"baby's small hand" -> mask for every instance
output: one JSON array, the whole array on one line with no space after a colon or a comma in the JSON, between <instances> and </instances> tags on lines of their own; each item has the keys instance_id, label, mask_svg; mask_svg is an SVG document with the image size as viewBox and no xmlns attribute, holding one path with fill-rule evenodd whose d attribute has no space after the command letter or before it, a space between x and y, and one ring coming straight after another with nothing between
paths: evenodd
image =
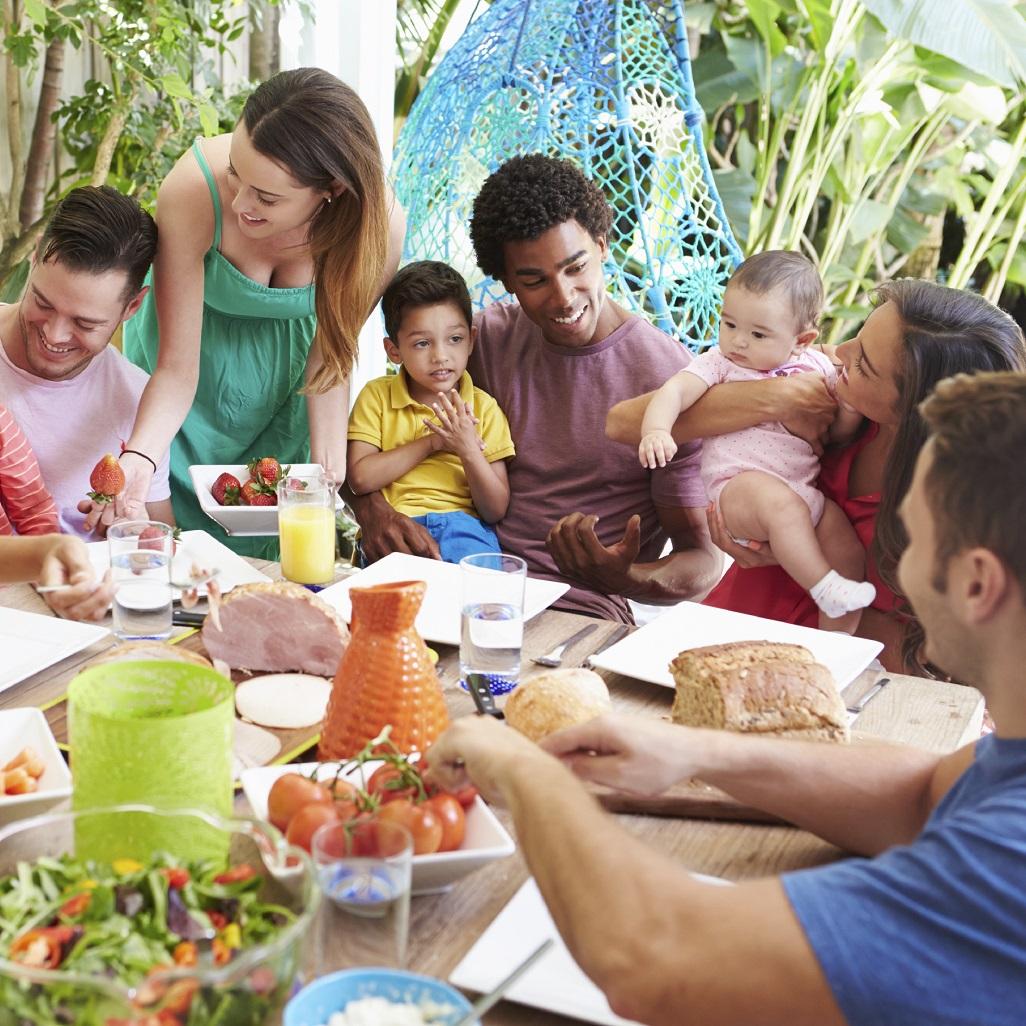
<instances>
[{"instance_id":1,"label":"baby's small hand","mask_svg":"<svg viewBox=\"0 0 1026 1026\"><path fill-rule=\"evenodd\" d=\"M646 433L639 446L639 459L642 466L648 469L663 467L671 460L678 448L669 432L662 430L658 430Z\"/></svg>"}]
</instances>

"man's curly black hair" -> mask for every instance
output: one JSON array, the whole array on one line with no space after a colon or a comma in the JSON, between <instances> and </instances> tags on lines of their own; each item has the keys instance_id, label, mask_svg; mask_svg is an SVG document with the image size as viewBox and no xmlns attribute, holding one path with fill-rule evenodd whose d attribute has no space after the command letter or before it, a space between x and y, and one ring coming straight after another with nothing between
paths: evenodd
<instances>
[{"instance_id":1,"label":"man's curly black hair","mask_svg":"<svg viewBox=\"0 0 1026 1026\"><path fill-rule=\"evenodd\" d=\"M474 202L470 230L477 260L482 272L499 281L505 276L504 244L535 239L553 227L572 219L577 221L593 239L608 235L613 212L599 188L572 162L536 153L512 158L499 167L485 182Z\"/></svg>"}]
</instances>

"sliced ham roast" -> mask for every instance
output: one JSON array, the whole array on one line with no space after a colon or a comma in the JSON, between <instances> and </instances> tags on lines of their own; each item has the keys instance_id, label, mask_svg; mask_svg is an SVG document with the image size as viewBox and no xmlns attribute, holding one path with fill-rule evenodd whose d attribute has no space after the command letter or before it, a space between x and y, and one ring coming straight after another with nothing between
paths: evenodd
<instances>
[{"instance_id":1,"label":"sliced ham roast","mask_svg":"<svg viewBox=\"0 0 1026 1026\"><path fill-rule=\"evenodd\" d=\"M209 615L203 624L202 636L208 655L237 669L278 672L300 672L329 677L335 674L349 639L349 629L333 608L300 585L284 581L238 586L222 598L220 605L220 624L215 624Z\"/></svg>"}]
</instances>

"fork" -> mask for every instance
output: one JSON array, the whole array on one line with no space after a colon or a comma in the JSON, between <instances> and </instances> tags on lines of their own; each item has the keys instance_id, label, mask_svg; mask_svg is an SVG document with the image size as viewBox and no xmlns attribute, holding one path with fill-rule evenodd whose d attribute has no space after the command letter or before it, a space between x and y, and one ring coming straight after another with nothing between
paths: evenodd
<instances>
[{"instance_id":1,"label":"fork","mask_svg":"<svg viewBox=\"0 0 1026 1026\"><path fill-rule=\"evenodd\" d=\"M531 658L533 663L548 667L557 667L561 665L565 650L576 642L593 631L598 624L591 624L579 630L543 655Z\"/></svg>"}]
</instances>

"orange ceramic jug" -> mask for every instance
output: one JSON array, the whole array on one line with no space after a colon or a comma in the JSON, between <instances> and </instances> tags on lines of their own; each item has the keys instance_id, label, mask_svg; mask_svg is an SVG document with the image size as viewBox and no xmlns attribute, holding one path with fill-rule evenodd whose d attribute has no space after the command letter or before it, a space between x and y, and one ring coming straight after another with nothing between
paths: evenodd
<instances>
[{"instance_id":1,"label":"orange ceramic jug","mask_svg":"<svg viewBox=\"0 0 1026 1026\"><path fill-rule=\"evenodd\" d=\"M449 720L441 686L425 644L413 625L427 588L424 581L406 581L349 590L352 604L351 637L338 669L326 713L319 750L319 758L332 760L352 758L388 724L392 727L390 738L402 752L423 751L445 730Z\"/></svg>"}]
</instances>

